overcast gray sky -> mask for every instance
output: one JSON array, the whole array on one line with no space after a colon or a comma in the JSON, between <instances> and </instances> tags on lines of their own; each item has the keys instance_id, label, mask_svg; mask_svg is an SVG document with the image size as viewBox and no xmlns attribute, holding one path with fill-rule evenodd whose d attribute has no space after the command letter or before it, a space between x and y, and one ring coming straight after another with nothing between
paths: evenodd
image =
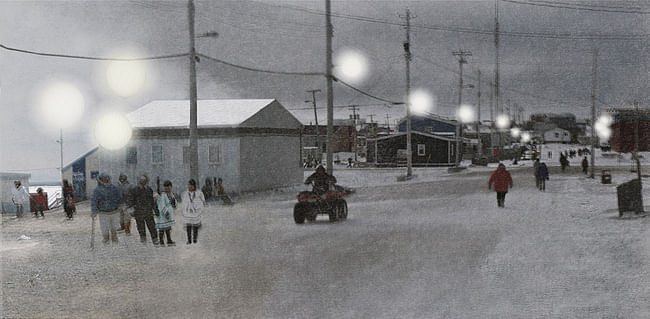
<instances>
[{"instance_id":1,"label":"overcast gray sky","mask_svg":"<svg viewBox=\"0 0 650 319\"><path fill-rule=\"evenodd\" d=\"M502 32L500 49L502 102L523 107L526 115L539 112L572 112L582 119L590 115L592 50L598 47L598 107L627 104L637 99L646 108L650 100L649 67L650 1L499 0L499 20ZM405 70L402 44L406 33L401 25L406 8L414 15L411 39L412 63L412 87L425 89L436 96L437 105L433 113L453 118L458 94L458 63L451 51L462 49L473 52L465 69L465 83L477 84L477 69L482 71L482 119L489 119L489 81L493 80L495 54L493 30L495 1L333 1L334 51L352 48L363 52L369 60L369 75L357 87L378 96L392 100L403 100L405 89ZM154 99L188 99L188 65L186 57L147 62L147 77L144 88L130 98L119 97L107 87L104 74L105 62L38 56L0 50L0 108L2 112L0 171L30 171L35 180L57 180L59 161L58 130L49 128L36 116L38 94L49 80L64 80L74 83L81 91L85 100L85 113L77 125L64 131L64 163L68 163L95 145L90 129L100 113L117 104L122 112L131 111ZM6 46L42 52L89 56L109 56L122 47L135 48L144 55L159 55L188 52L187 3L183 1L0 1L0 43ZM325 71L324 1L269 1L196 1L196 32L218 31L219 38L199 38L196 44L198 52L237 64L280 71ZM305 90L323 89L317 97L319 106L325 106L325 80L321 77L270 75L237 69L204 59L197 65L199 98L275 98L306 122L314 115L305 101L311 97ZM387 113L393 121L404 114L404 107L390 107L335 84L335 105L361 104L360 112L362 118L374 113L375 121L384 122ZM464 89L463 101L477 105L477 91ZM346 117L350 111L343 107L336 109L336 118ZM325 119L325 109L320 109L318 119Z\"/></svg>"}]
</instances>

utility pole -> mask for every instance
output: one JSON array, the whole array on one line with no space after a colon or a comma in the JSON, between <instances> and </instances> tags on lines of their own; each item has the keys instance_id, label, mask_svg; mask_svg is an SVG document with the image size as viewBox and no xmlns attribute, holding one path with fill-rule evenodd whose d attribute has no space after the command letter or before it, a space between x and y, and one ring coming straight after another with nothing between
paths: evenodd
<instances>
[{"instance_id":1,"label":"utility pole","mask_svg":"<svg viewBox=\"0 0 650 319\"><path fill-rule=\"evenodd\" d=\"M494 122L494 118L493 101L493 96L494 98L493 91L493 85L491 81L488 82L489 89L490 87L489 94L489 101L490 117L490 121L493 122Z\"/></svg>"},{"instance_id":2,"label":"utility pole","mask_svg":"<svg viewBox=\"0 0 650 319\"><path fill-rule=\"evenodd\" d=\"M353 122L354 128L353 126L354 132L353 142L354 150L354 159L356 163L357 161L358 146L357 143L357 115L356 111L358 107L355 105L349 106L353 112Z\"/></svg>"},{"instance_id":3,"label":"utility pole","mask_svg":"<svg viewBox=\"0 0 650 319\"><path fill-rule=\"evenodd\" d=\"M412 156L411 133L410 105L410 62L411 58L410 45L410 21L411 17L409 9L407 7L405 16L406 24L406 40L403 44L404 49L405 53L406 75L406 102L405 100L406 107L406 127L407 133L406 138L407 168L406 179L410 178L412 175Z\"/></svg>"},{"instance_id":4,"label":"utility pole","mask_svg":"<svg viewBox=\"0 0 650 319\"><path fill-rule=\"evenodd\" d=\"M61 184L63 180L63 135L62 131L63 132L62 128L60 128L60 137L58 141L57 141L60 145L60 166Z\"/></svg>"},{"instance_id":5,"label":"utility pole","mask_svg":"<svg viewBox=\"0 0 650 319\"><path fill-rule=\"evenodd\" d=\"M190 52L189 56L190 68L189 76L190 84L189 90L190 96L190 119L189 128L190 150L190 178L195 180L197 183L197 189L199 184L198 153L198 141L197 118L197 91L196 68L196 61L194 25L194 19L195 9L193 0L188 0L188 7L189 34L190 42Z\"/></svg>"},{"instance_id":6,"label":"utility pole","mask_svg":"<svg viewBox=\"0 0 650 319\"><path fill-rule=\"evenodd\" d=\"M460 109L462 102L463 78L463 64L466 64L465 56L470 56L473 54L469 51L460 50L458 51L453 51L452 54L459 57L459 66L460 72L459 81L458 108ZM461 118L457 118L456 137L456 151L455 166L459 168L462 155L462 144L461 140L462 128L462 123L460 119Z\"/></svg>"},{"instance_id":7,"label":"utility pole","mask_svg":"<svg viewBox=\"0 0 650 319\"><path fill-rule=\"evenodd\" d=\"M320 141L319 128L317 112L316 101L315 95L317 92L321 92L321 90L319 89L315 89L313 90L307 90L307 92L311 92L312 94L312 100L314 112L315 120L315 126L316 142L316 146L318 149L319 156L323 157L322 156L322 151ZM323 158L319 158L320 161Z\"/></svg>"},{"instance_id":8,"label":"utility pole","mask_svg":"<svg viewBox=\"0 0 650 319\"><path fill-rule=\"evenodd\" d=\"M635 124L634 141L635 145L634 146L635 158L637 166L637 172L639 183L641 183L641 170L639 156L638 151L639 153L639 120L640 116L639 109L639 103L635 99L634 103L635 111Z\"/></svg>"},{"instance_id":9,"label":"utility pole","mask_svg":"<svg viewBox=\"0 0 650 319\"><path fill-rule=\"evenodd\" d=\"M595 178L595 146L597 139L595 131L596 115L596 96L597 74L598 51L596 48L593 53L592 78L592 87L591 98L592 102L591 109L591 156L591 163L590 178Z\"/></svg>"},{"instance_id":10,"label":"utility pole","mask_svg":"<svg viewBox=\"0 0 650 319\"><path fill-rule=\"evenodd\" d=\"M500 108L500 90L499 92L500 80L499 67L500 63L499 58L499 25L498 12L499 14L498 6L499 0L495 0L495 30L494 34L495 48L495 70L494 79L495 101L495 109L497 114L502 113L502 111Z\"/></svg>"},{"instance_id":11,"label":"utility pole","mask_svg":"<svg viewBox=\"0 0 650 319\"><path fill-rule=\"evenodd\" d=\"M333 27L331 23L331 0L325 0L326 8L326 71L327 93L327 143L326 147L327 155L326 157L327 173L332 175L333 171L333 135L334 131L333 124L333 99L332 52L332 47Z\"/></svg>"},{"instance_id":12,"label":"utility pole","mask_svg":"<svg viewBox=\"0 0 650 319\"><path fill-rule=\"evenodd\" d=\"M387 113L385 117L386 118L386 122L387 128L390 134L390 117L388 113Z\"/></svg>"},{"instance_id":13,"label":"utility pole","mask_svg":"<svg viewBox=\"0 0 650 319\"><path fill-rule=\"evenodd\" d=\"M477 147L478 151L478 156L479 160L482 155L482 144L480 132L481 116L481 72L479 68L478 71L478 92L477 113L477 119L476 130L478 143Z\"/></svg>"}]
</instances>

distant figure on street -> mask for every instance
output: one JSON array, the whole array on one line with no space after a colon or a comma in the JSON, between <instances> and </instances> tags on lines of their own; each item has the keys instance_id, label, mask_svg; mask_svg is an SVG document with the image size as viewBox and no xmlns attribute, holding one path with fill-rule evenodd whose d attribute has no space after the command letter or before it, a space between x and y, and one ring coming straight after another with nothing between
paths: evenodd
<instances>
[{"instance_id":1,"label":"distant figure on street","mask_svg":"<svg viewBox=\"0 0 650 319\"><path fill-rule=\"evenodd\" d=\"M510 173L506 169L504 164L500 163L495 171L491 175L488 182L488 187L492 189L492 184L494 184L494 189L497 194L497 201L498 207L504 207L505 197L508 189L513 187L513 182Z\"/></svg>"},{"instance_id":2,"label":"distant figure on street","mask_svg":"<svg viewBox=\"0 0 650 319\"><path fill-rule=\"evenodd\" d=\"M561 153L560 155L560 159L559 159L561 166L562 172L564 172L567 166L568 167L569 165L569 159L568 161L567 156L565 153Z\"/></svg>"},{"instance_id":3,"label":"distant figure on street","mask_svg":"<svg viewBox=\"0 0 650 319\"><path fill-rule=\"evenodd\" d=\"M120 214L120 221L121 229L124 230L126 235L130 236L131 215L127 212L130 201L129 196L130 196L130 192L133 187L128 181L128 177L124 174L120 174L119 178L119 182L118 186L120 190L123 197L124 204Z\"/></svg>"},{"instance_id":4,"label":"distant figure on street","mask_svg":"<svg viewBox=\"0 0 650 319\"><path fill-rule=\"evenodd\" d=\"M212 182L210 178L207 178L206 177L204 186L201 189L202 192L206 201L208 201L212 199L214 195L214 190L212 184Z\"/></svg>"},{"instance_id":5,"label":"distant figure on street","mask_svg":"<svg viewBox=\"0 0 650 319\"><path fill-rule=\"evenodd\" d=\"M167 246L175 246L175 242L171 239L171 227L175 224L174 211L176 207L176 200L172 191L172 185L171 181L167 180L163 182L164 190L161 195L155 194L155 201L158 208L159 214L156 218L156 227L158 231L159 242L161 246L165 245L164 237L167 236Z\"/></svg>"},{"instance_id":6,"label":"distant figure on street","mask_svg":"<svg viewBox=\"0 0 650 319\"><path fill-rule=\"evenodd\" d=\"M148 229L153 243L155 245L159 245L158 236L154 219L154 210L155 204L153 194L153 190L148 185L149 179L147 175L143 174L138 177L138 185L132 188L130 195L130 206L134 206L133 215L136 221L136 225L140 238L141 243L146 243L146 228Z\"/></svg>"},{"instance_id":7,"label":"distant figure on street","mask_svg":"<svg viewBox=\"0 0 650 319\"><path fill-rule=\"evenodd\" d=\"M586 174L588 174L589 162L586 156L583 159L581 164L583 173Z\"/></svg>"},{"instance_id":8,"label":"distant figure on street","mask_svg":"<svg viewBox=\"0 0 650 319\"><path fill-rule=\"evenodd\" d=\"M67 179L63 179L63 188L62 192L63 194L63 205L66 216L68 220L72 220L73 216L76 211L76 207L74 199L74 189L69 183Z\"/></svg>"},{"instance_id":9,"label":"distant figure on street","mask_svg":"<svg viewBox=\"0 0 650 319\"><path fill-rule=\"evenodd\" d=\"M104 173L100 173L97 178L98 184L97 186L91 195L91 215L93 219L98 215L100 227L103 237L103 241L105 245L109 243L109 237L115 245L118 243L117 232L117 225L119 225L119 220L121 208L123 201L122 195L119 189L115 185L111 184L110 176Z\"/></svg>"},{"instance_id":10,"label":"distant figure on street","mask_svg":"<svg viewBox=\"0 0 650 319\"><path fill-rule=\"evenodd\" d=\"M222 178L218 178L217 183L215 186L215 191L217 199L218 199L222 200L224 204L228 204L229 205L233 204L232 200L231 199L226 192L224 187Z\"/></svg>"},{"instance_id":11,"label":"distant figure on street","mask_svg":"<svg viewBox=\"0 0 650 319\"><path fill-rule=\"evenodd\" d=\"M538 174L539 172L538 167L539 169L540 164L540 160L538 159L537 158L534 162L533 167L533 171L535 178L536 183L536 187L539 188L540 184L540 178Z\"/></svg>"},{"instance_id":12,"label":"distant figure on street","mask_svg":"<svg viewBox=\"0 0 650 319\"><path fill-rule=\"evenodd\" d=\"M542 162L538 165L538 166L536 170L536 178L538 182L537 188L541 191L545 191L545 184L546 180L549 180L549 172L546 164Z\"/></svg>"},{"instance_id":13,"label":"distant figure on street","mask_svg":"<svg viewBox=\"0 0 650 319\"><path fill-rule=\"evenodd\" d=\"M181 197L182 199L182 212L185 222L187 237L187 244L197 243L198 235L198 230L201 225L202 219L202 211L204 206L206 205L203 193L196 190L196 182L193 178L188 181L188 190L182 193Z\"/></svg>"},{"instance_id":14,"label":"distant figure on street","mask_svg":"<svg viewBox=\"0 0 650 319\"><path fill-rule=\"evenodd\" d=\"M29 203L30 196L28 192L24 186L22 186L20 181L16 180L14 183L14 189L12 189L12 202L14 203L16 210L16 218L22 218L24 213L24 204L25 202Z\"/></svg>"},{"instance_id":15,"label":"distant figure on street","mask_svg":"<svg viewBox=\"0 0 650 319\"><path fill-rule=\"evenodd\" d=\"M34 218L37 218L40 211L40 216L44 218L44 210L46 209L47 205L47 198L43 192L43 190L40 186L37 190L37 194L35 195L34 196L35 207L34 212Z\"/></svg>"}]
</instances>

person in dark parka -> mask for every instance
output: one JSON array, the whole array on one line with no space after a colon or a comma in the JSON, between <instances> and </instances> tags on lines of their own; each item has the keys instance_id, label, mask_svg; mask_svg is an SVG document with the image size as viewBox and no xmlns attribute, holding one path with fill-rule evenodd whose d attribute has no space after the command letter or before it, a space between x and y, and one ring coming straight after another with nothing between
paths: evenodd
<instances>
[{"instance_id":1,"label":"person in dark parka","mask_svg":"<svg viewBox=\"0 0 650 319\"><path fill-rule=\"evenodd\" d=\"M538 166L536 171L536 175L538 182L538 189L542 191L545 191L545 181L550 179L549 178L549 173L548 168L546 164L542 162Z\"/></svg>"},{"instance_id":2,"label":"person in dark parka","mask_svg":"<svg viewBox=\"0 0 650 319\"><path fill-rule=\"evenodd\" d=\"M497 169L492 173L488 182L488 187L492 189L492 184L494 184L494 189L497 194L497 199L498 207L504 207L505 197L508 189L513 187L513 182L510 173L506 169L505 164L499 164Z\"/></svg>"},{"instance_id":3,"label":"person in dark parka","mask_svg":"<svg viewBox=\"0 0 650 319\"><path fill-rule=\"evenodd\" d=\"M149 180L147 176L143 174L138 177L138 185L131 189L129 198L130 202L129 206L134 207L133 216L136 221L136 226L142 243L146 243L146 236L145 225L148 229L154 245L158 245L158 236L154 219L154 208L155 204L154 200L153 191L148 185Z\"/></svg>"}]
</instances>

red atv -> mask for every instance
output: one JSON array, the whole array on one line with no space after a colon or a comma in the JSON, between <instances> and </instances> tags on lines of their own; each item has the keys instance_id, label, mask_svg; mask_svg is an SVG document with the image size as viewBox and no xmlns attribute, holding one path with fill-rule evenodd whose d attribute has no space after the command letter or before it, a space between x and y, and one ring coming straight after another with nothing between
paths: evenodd
<instances>
[{"instance_id":1,"label":"red atv","mask_svg":"<svg viewBox=\"0 0 650 319\"><path fill-rule=\"evenodd\" d=\"M321 195L320 195L312 191L302 191L297 196L298 203L295 204L293 213L295 223L299 224L303 224L305 220L312 222L315 221L318 214L328 214L330 223L339 220L343 220L347 219L348 211L347 203L343 197L346 193L337 188L336 188Z\"/></svg>"}]
</instances>

